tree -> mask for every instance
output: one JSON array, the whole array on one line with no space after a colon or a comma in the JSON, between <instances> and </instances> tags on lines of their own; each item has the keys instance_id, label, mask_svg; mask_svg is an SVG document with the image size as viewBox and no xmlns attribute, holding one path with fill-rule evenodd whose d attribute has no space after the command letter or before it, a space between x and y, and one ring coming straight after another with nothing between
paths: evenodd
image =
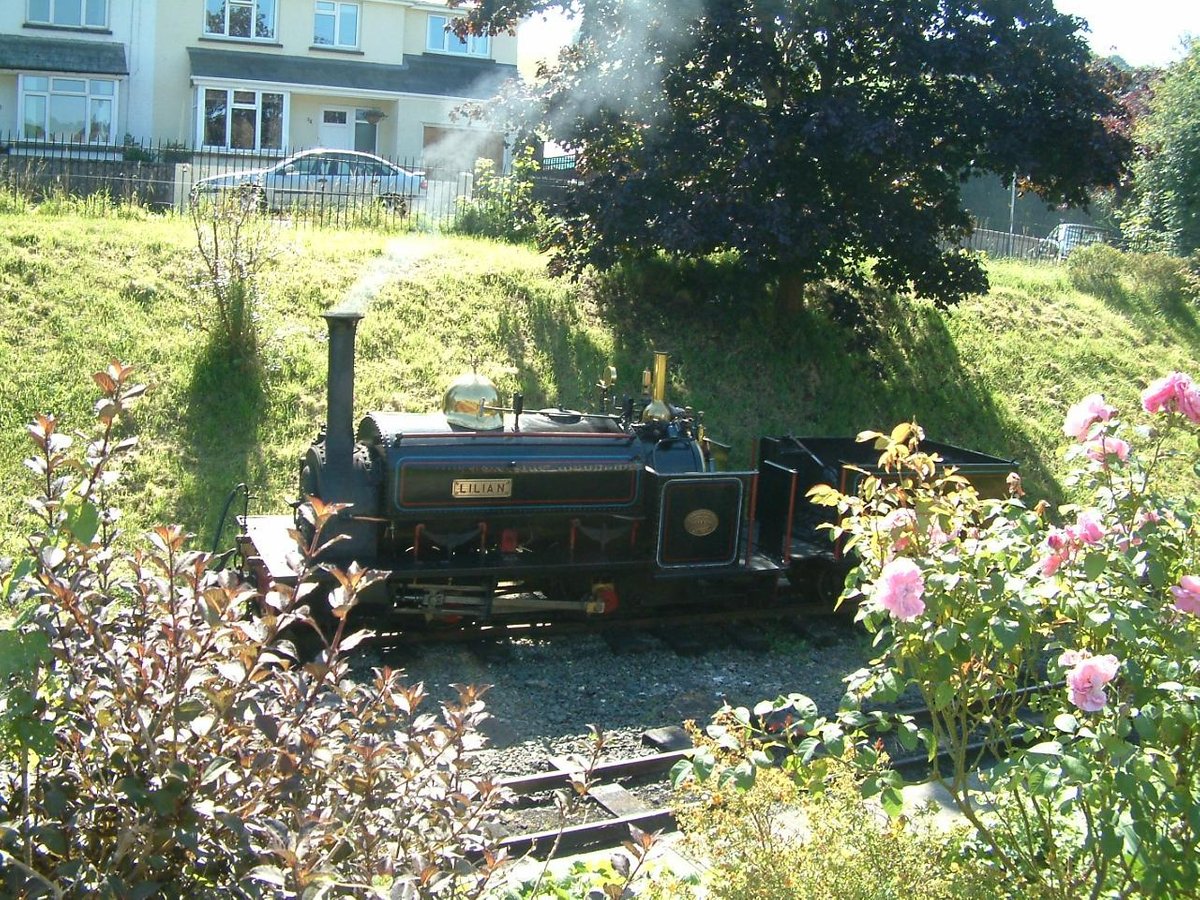
<instances>
[{"instance_id":1,"label":"tree","mask_svg":"<svg viewBox=\"0 0 1200 900\"><path fill-rule=\"evenodd\" d=\"M1050 0L581 0L579 37L533 94L542 130L577 153L581 180L568 198L561 225L552 238L555 267L574 272L649 251L688 256L736 250L751 267L802 281L859 277L868 264L882 285L951 301L987 286L979 261L956 248L971 227L960 201L960 185L973 172L1022 173L1022 185L1054 203L1086 203L1090 188L1118 180L1129 144L1103 125L1115 104L1088 68L1089 53L1078 31L1081 21L1056 13ZM564 4L548 0L485 0L465 14L460 29L494 32L511 26L516 17Z\"/></svg>"},{"instance_id":2,"label":"tree","mask_svg":"<svg viewBox=\"0 0 1200 900\"><path fill-rule=\"evenodd\" d=\"M1193 43L1186 57L1169 68L1155 87L1147 113L1139 120L1135 129L1138 151L1133 167L1132 199L1123 212L1123 229L1133 244L1141 249L1189 254L1200 248L1200 42Z\"/></svg>"}]
</instances>

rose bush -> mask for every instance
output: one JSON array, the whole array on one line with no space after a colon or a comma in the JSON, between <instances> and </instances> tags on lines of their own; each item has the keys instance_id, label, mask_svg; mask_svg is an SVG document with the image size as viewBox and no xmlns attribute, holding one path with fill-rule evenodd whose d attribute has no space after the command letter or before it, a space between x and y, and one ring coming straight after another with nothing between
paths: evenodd
<instances>
[{"instance_id":1,"label":"rose bush","mask_svg":"<svg viewBox=\"0 0 1200 900\"><path fill-rule=\"evenodd\" d=\"M1195 847L1200 837L1200 781L1195 763L1200 751L1200 540L1194 500L1172 496L1158 472L1200 428L1200 394L1188 374L1172 373L1148 385L1141 402L1149 421L1134 427L1096 392L1070 408L1063 423L1076 469L1067 486L1084 501L1053 512L1043 503L1028 507L1014 478L1007 499L981 499L967 479L920 450L921 430L913 424L859 437L876 441L884 476L866 479L857 497L818 487L812 499L841 510L833 535L859 558L842 601L860 604L857 616L874 634L880 658L850 679L855 703L876 706L916 693L933 713L928 727L896 716L897 735L905 748L925 744L934 770L973 827L985 855L1019 896L1193 896L1200 877ZM983 791L972 788L971 770L985 759L1000 760L985 771Z\"/></svg>"}]
</instances>

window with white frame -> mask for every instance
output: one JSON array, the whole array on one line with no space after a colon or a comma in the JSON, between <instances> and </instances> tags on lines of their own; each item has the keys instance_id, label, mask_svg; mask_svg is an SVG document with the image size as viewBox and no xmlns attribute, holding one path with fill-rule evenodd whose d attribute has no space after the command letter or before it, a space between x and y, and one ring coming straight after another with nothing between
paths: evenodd
<instances>
[{"instance_id":1,"label":"window with white frame","mask_svg":"<svg viewBox=\"0 0 1200 900\"><path fill-rule=\"evenodd\" d=\"M25 74L19 78L19 96L22 136L28 140L46 140L82 143L113 143L118 90L116 80Z\"/></svg>"},{"instance_id":2,"label":"window with white frame","mask_svg":"<svg viewBox=\"0 0 1200 900\"><path fill-rule=\"evenodd\" d=\"M203 92L202 121L202 142L205 146L226 149L252 150L283 149L285 96L281 93L219 88L205 88Z\"/></svg>"},{"instance_id":3,"label":"window with white frame","mask_svg":"<svg viewBox=\"0 0 1200 900\"><path fill-rule=\"evenodd\" d=\"M440 15L430 15L428 19L427 38L427 50L431 51L482 57L488 57L490 53L490 38L486 36L469 36L464 40L455 35L449 28L452 21L451 17Z\"/></svg>"},{"instance_id":4,"label":"window with white frame","mask_svg":"<svg viewBox=\"0 0 1200 900\"><path fill-rule=\"evenodd\" d=\"M356 2L340 2L340 0L316 0L313 45L347 48L358 48L359 39L360 4Z\"/></svg>"},{"instance_id":5,"label":"window with white frame","mask_svg":"<svg viewBox=\"0 0 1200 900\"><path fill-rule=\"evenodd\" d=\"M44 24L68 27L103 28L107 26L107 12L108 0L28 0L27 11L27 22L31 24Z\"/></svg>"},{"instance_id":6,"label":"window with white frame","mask_svg":"<svg viewBox=\"0 0 1200 900\"><path fill-rule=\"evenodd\" d=\"M205 18L204 31L205 35L258 40L274 40L276 32L276 18L277 0L205 0Z\"/></svg>"}]
</instances>

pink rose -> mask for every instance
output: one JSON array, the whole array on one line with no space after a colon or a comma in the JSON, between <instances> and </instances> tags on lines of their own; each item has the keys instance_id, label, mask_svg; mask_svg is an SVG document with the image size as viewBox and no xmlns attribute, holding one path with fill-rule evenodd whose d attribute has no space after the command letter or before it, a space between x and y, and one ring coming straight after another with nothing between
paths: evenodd
<instances>
[{"instance_id":1,"label":"pink rose","mask_svg":"<svg viewBox=\"0 0 1200 900\"><path fill-rule=\"evenodd\" d=\"M1081 441L1086 439L1093 424L1098 421L1108 421L1116 412L1115 408L1105 403L1102 395L1098 393L1092 393L1084 398L1069 409L1064 422L1063 430L1066 435Z\"/></svg>"},{"instance_id":2,"label":"pink rose","mask_svg":"<svg viewBox=\"0 0 1200 900\"><path fill-rule=\"evenodd\" d=\"M910 621L924 612L925 605L922 599L924 584L920 568L908 558L902 558L891 561L883 567L874 589L874 595L879 604L896 618L902 621Z\"/></svg>"},{"instance_id":3,"label":"pink rose","mask_svg":"<svg viewBox=\"0 0 1200 900\"><path fill-rule=\"evenodd\" d=\"M1178 411L1184 414L1190 421L1200 424L1200 392L1193 383L1189 375L1178 372L1172 372L1150 384L1142 394L1142 406L1149 413Z\"/></svg>"},{"instance_id":4,"label":"pink rose","mask_svg":"<svg viewBox=\"0 0 1200 900\"><path fill-rule=\"evenodd\" d=\"M1081 659L1086 658L1080 651L1072 650L1065 650L1060 656L1058 662L1059 666L1065 669L1071 668L1078 664Z\"/></svg>"},{"instance_id":5,"label":"pink rose","mask_svg":"<svg viewBox=\"0 0 1200 900\"><path fill-rule=\"evenodd\" d=\"M1071 533L1076 540L1088 544L1096 544L1101 542L1105 535L1105 530L1100 521L1100 513L1095 510L1084 510L1078 514L1076 523Z\"/></svg>"},{"instance_id":6,"label":"pink rose","mask_svg":"<svg viewBox=\"0 0 1200 900\"><path fill-rule=\"evenodd\" d=\"M1154 524L1160 522L1161 518L1159 514L1156 510L1143 508L1138 510L1135 516L1134 523L1135 527L1140 528L1148 524Z\"/></svg>"},{"instance_id":7,"label":"pink rose","mask_svg":"<svg viewBox=\"0 0 1200 900\"><path fill-rule=\"evenodd\" d=\"M881 524L883 529L889 531L894 531L899 529L916 525L917 519L915 511L910 508L901 507L891 511L884 518Z\"/></svg>"},{"instance_id":8,"label":"pink rose","mask_svg":"<svg viewBox=\"0 0 1200 900\"><path fill-rule=\"evenodd\" d=\"M1098 462L1106 463L1109 456L1116 456L1121 462L1125 462L1129 456L1130 446L1126 441L1112 437L1103 436L1089 441L1085 445L1085 452L1088 457Z\"/></svg>"},{"instance_id":9,"label":"pink rose","mask_svg":"<svg viewBox=\"0 0 1200 900\"><path fill-rule=\"evenodd\" d=\"M1073 666L1067 674L1066 679L1071 701L1076 707L1086 712L1095 712L1103 709L1107 701L1105 687L1115 676L1120 664L1116 656L1108 655L1094 657L1087 655L1087 651L1068 651L1060 657L1060 663L1069 657L1073 662Z\"/></svg>"},{"instance_id":10,"label":"pink rose","mask_svg":"<svg viewBox=\"0 0 1200 900\"><path fill-rule=\"evenodd\" d=\"M1180 580L1179 584L1170 589L1174 598L1174 607L1180 611L1200 616L1200 577L1192 575L1185 575Z\"/></svg>"}]
</instances>

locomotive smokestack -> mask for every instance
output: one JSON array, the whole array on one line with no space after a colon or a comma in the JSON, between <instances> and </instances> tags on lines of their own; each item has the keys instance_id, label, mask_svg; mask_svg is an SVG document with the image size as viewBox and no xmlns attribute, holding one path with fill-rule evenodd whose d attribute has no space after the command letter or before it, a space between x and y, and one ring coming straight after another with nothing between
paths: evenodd
<instances>
[{"instance_id":1,"label":"locomotive smokestack","mask_svg":"<svg viewBox=\"0 0 1200 900\"><path fill-rule=\"evenodd\" d=\"M325 443L326 470L336 478L348 474L352 467L354 436L353 416L354 412L354 363L356 326L363 317L361 312L350 309L340 309L324 314L329 330L329 347L327 381L327 417Z\"/></svg>"}]
</instances>

